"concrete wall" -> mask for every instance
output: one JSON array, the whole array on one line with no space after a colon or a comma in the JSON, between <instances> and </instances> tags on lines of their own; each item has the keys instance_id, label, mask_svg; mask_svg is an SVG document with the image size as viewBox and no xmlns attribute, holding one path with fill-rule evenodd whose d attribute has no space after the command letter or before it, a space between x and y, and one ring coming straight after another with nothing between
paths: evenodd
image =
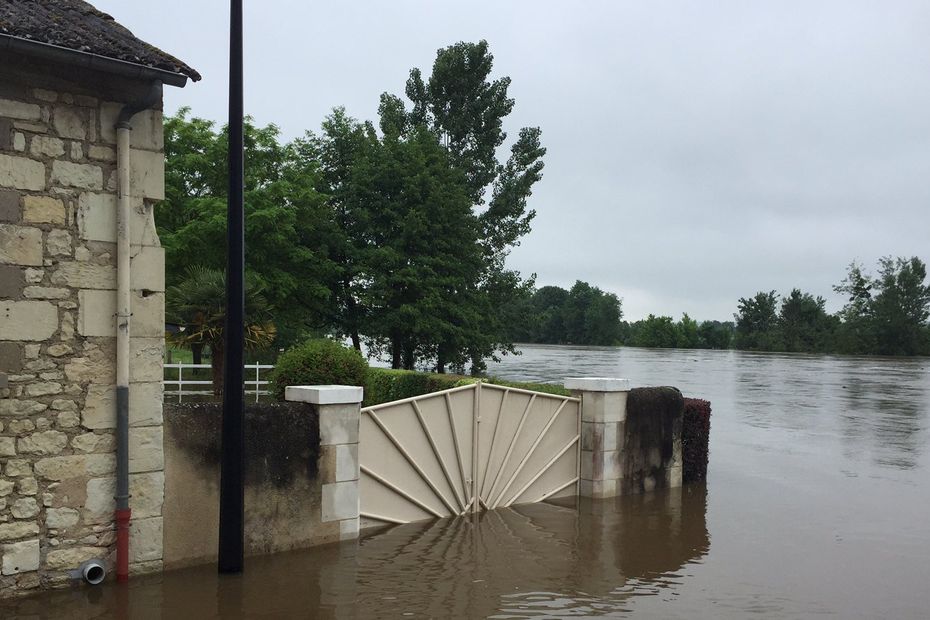
<instances>
[{"instance_id":1,"label":"concrete wall","mask_svg":"<svg viewBox=\"0 0 930 620\"><path fill-rule=\"evenodd\" d=\"M111 558L114 552L115 390L116 187L115 121L123 102L141 97L148 85L0 53L0 574L0 597L69 581L67 573L89 558ZM134 117L132 136L132 284L130 473L133 513L130 562L133 572L161 569L162 552L163 457L162 452L162 374L164 310L164 254L154 229L153 204L164 197L164 171L162 113L151 109Z\"/></svg>"},{"instance_id":2,"label":"concrete wall","mask_svg":"<svg viewBox=\"0 0 930 620\"><path fill-rule=\"evenodd\" d=\"M245 536L246 554L253 555L291 550L352 538L358 534L357 457L353 464L329 441L336 418L354 418L355 435L341 437L349 452L357 455L357 435L359 403L320 405L303 402L248 404L246 410ZM218 541L220 430L222 407L219 403L184 404L180 405L168 403L165 407L165 461L164 564L167 569L216 561ZM323 413L325 445L321 446L321 406ZM353 470L355 479L353 488L344 487ZM347 496L352 506L341 506Z\"/></svg>"}]
</instances>

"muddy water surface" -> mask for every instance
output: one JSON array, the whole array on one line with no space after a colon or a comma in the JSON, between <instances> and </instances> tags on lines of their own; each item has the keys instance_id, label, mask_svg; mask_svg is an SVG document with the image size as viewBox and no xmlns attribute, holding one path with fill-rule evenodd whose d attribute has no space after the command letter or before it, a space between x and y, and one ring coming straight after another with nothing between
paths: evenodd
<instances>
[{"instance_id":1,"label":"muddy water surface","mask_svg":"<svg viewBox=\"0 0 930 620\"><path fill-rule=\"evenodd\" d=\"M126 618L484 618L642 617L659 618L927 618L930 610L930 361L683 351L526 346L522 356L508 358L490 371L507 378L558 381L567 376L622 376L636 385L677 385L686 395L707 398L713 405L710 471L707 485L605 502L524 506L483 515L473 520L449 520L400 526L369 535L357 542L248 560L244 577L217 577L212 566L135 579L128 588L110 586L53 593L0 606L0 618Z\"/></svg>"}]
</instances>

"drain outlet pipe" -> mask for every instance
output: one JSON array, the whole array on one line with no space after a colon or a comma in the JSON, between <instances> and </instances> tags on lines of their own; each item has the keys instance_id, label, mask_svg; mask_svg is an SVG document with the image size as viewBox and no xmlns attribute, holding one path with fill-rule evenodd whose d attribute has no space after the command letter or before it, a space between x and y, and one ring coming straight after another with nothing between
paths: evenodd
<instances>
[{"instance_id":1,"label":"drain outlet pipe","mask_svg":"<svg viewBox=\"0 0 930 620\"><path fill-rule=\"evenodd\" d=\"M90 585L99 585L105 580L107 572L105 562L100 559L92 559L84 562L76 569L69 573L69 577L76 580L82 579Z\"/></svg>"},{"instance_id":2,"label":"drain outlet pipe","mask_svg":"<svg viewBox=\"0 0 930 620\"><path fill-rule=\"evenodd\" d=\"M128 456L129 432L130 328L131 312L130 251L131 187L130 177L130 121L137 113L155 106L162 98L162 82L154 81L147 95L139 101L125 105L120 112L116 125L118 198L117 213L117 277L116 348L117 358L116 377L117 381L116 394L117 415L116 424L117 453L116 500L115 518L117 537L116 573L118 582L128 582L129 570L129 525L130 521Z\"/></svg>"}]
</instances>

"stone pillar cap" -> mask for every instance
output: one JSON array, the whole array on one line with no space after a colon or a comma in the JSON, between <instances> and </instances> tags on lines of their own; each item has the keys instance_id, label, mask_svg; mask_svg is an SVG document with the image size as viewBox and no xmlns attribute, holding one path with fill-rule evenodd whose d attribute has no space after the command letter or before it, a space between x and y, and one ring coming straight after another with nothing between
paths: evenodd
<instances>
[{"instance_id":1,"label":"stone pillar cap","mask_svg":"<svg viewBox=\"0 0 930 620\"><path fill-rule=\"evenodd\" d=\"M287 386L285 392L285 400L296 402L305 402L313 404L348 404L361 403L363 399L363 388L355 386L335 385L312 385L310 386Z\"/></svg>"},{"instance_id":2,"label":"stone pillar cap","mask_svg":"<svg viewBox=\"0 0 930 620\"><path fill-rule=\"evenodd\" d=\"M572 377L564 379L564 388L571 390L597 392L623 392L630 391L631 388L629 380L620 378L579 377Z\"/></svg>"}]
</instances>

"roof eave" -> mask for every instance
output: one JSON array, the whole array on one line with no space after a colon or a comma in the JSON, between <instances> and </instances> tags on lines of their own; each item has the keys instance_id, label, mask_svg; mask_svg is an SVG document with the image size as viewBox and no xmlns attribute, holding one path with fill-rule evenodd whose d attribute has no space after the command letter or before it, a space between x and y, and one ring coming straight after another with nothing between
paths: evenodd
<instances>
[{"instance_id":1,"label":"roof eave","mask_svg":"<svg viewBox=\"0 0 930 620\"><path fill-rule=\"evenodd\" d=\"M67 48L0 33L0 51L8 50L26 55L69 64L99 71L147 81L160 80L165 84L184 88L189 77L183 74L107 57L92 53Z\"/></svg>"}]
</instances>

